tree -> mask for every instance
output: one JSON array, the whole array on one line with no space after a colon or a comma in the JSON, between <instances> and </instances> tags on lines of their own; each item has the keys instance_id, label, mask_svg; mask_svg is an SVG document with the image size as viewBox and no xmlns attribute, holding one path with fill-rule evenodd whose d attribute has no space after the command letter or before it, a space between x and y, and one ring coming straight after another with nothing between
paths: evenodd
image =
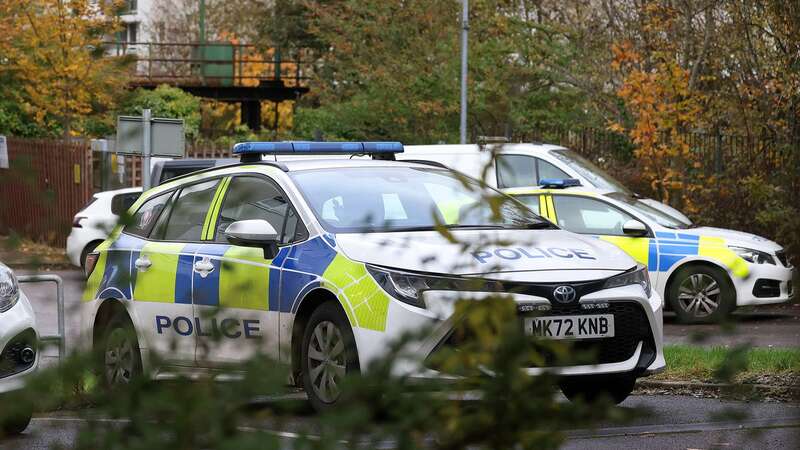
<instances>
[{"instance_id":1,"label":"tree","mask_svg":"<svg viewBox=\"0 0 800 450\"><path fill-rule=\"evenodd\" d=\"M16 80L21 89L4 93L11 96L41 127L50 128L57 124L66 138L82 131L81 118L108 109L114 105L116 96L126 83L124 69L127 60L105 56L103 45L104 39L116 31L119 25L115 2L95 2L88 0L5 0L0 3L0 30L5 30L0 39L0 51L5 61L0 67L0 76L9 76Z\"/></svg>"},{"instance_id":2,"label":"tree","mask_svg":"<svg viewBox=\"0 0 800 450\"><path fill-rule=\"evenodd\" d=\"M148 90L140 88L134 91L132 95L124 101L120 108L120 114L141 116L143 109L151 109L153 117L179 118L184 120L185 133L189 140L195 139L199 133L201 118L201 104L200 99L178 88L162 85L153 90Z\"/></svg>"}]
</instances>

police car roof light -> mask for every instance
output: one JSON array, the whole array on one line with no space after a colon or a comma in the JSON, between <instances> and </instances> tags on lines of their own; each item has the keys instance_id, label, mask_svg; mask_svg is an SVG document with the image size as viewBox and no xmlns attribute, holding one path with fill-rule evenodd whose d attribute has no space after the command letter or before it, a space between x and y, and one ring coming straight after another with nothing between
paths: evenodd
<instances>
[{"instance_id":1,"label":"police car roof light","mask_svg":"<svg viewBox=\"0 0 800 450\"><path fill-rule=\"evenodd\" d=\"M564 179L540 179L539 184L544 188L563 188L581 186L580 180L572 178L568 178Z\"/></svg>"},{"instance_id":2,"label":"police car roof light","mask_svg":"<svg viewBox=\"0 0 800 450\"><path fill-rule=\"evenodd\" d=\"M267 154L271 155L304 154L332 155L339 154L394 154L403 152L403 144L399 142L325 142L303 141L288 141L284 142L244 142L235 144L233 148L233 154L243 155L260 155Z\"/></svg>"}]
</instances>

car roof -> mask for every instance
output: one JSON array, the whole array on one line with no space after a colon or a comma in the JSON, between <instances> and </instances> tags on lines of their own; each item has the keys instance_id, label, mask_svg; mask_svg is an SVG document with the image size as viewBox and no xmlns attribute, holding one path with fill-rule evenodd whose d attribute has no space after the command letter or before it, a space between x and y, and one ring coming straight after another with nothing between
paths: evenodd
<instances>
[{"instance_id":1,"label":"car roof","mask_svg":"<svg viewBox=\"0 0 800 450\"><path fill-rule=\"evenodd\" d=\"M125 188L113 190L103 191L98 192L92 195L96 197L115 196L113 195L132 193L142 193L142 187L132 187L130 188Z\"/></svg>"},{"instance_id":2,"label":"car roof","mask_svg":"<svg viewBox=\"0 0 800 450\"><path fill-rule=\"evenodd\" d=\"M487 144L480 146L477 144L446 144L424 145L409 145L404 147L404 155L422 153L470 154L488 150L500 151L502 153L507 153L522 152L528 154L540 154L556 149L565 149L565 147L551 144L537 143L504 143L502 144ZM485 150L480 150L482 146Z\"/></svg>"}]
</instances>

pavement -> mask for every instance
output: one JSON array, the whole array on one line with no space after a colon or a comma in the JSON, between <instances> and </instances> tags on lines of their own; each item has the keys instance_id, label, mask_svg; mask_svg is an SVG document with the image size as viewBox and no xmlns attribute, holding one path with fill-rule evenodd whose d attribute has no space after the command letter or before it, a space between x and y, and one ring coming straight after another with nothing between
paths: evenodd
<instances>
[{"instance_id":1,"label":"pavement","mask_svg":"<svg viewBox=\"0 0 800 450\"><path fill-rule=\"evenodd\" d=\"M674 449L749 448L796 449L800 443L800 405L780 403L749 403L683 396L643 396L631 396L618 408L637 412L635 419L625 423L604 422L591 429L565 429L566 441L563 448L568 449ZM0 449L47 449L58 445L67 448L74 446L79 432L88 422L79 415L67 413L37 416L22 436L0 442ZM279 430L271 429L268 423L254 423L239 429L245 432L266 432L280 438L281 448L293 448L301 444L302 430L314 430L315 417L311 415L291 419ZM380 448L394 448L395 442L388 440L381 443ZM117 420L100 419L111 427L122 422ZM267 409L278 405L280 400L260 406ZM351 447L343 444L342 448Z\"/></svg>"}]
</instances>

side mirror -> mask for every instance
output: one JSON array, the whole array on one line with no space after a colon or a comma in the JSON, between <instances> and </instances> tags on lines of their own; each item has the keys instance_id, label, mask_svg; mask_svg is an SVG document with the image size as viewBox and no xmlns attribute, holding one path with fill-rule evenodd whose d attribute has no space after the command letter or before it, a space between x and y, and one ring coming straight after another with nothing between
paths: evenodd
<instances>
[{"instance_id":1,"label":"side mirror","mask_svg":"<svg viewBox=\"0 0 800 450\"><path fill-rule=\"evenodd\" d=\"M111 210L114 215L121 216L126 213L135 202L138 198L138 196L122 194L113 197L111 203Z\"/></svg>"},{"instance_id":2,"label":"side mirror","mask_svg":"<svg viewBox=\"0 0 800 450\"><path fill-rule=\"evenodd\" d=\"M623 225L622 230L625 235L633 237L642 237L648 235L648 230L645 224L637 220L627 220Z\"/></svg>"},{"instance_id":3,"label":"side mirror","mask_svg":"<svg viewBox=\"0 0 800 450\"><path fill-rule=\"evenodd\" d=\"M231 224L225 229L224 234L227 240L234 245L254 247L260 247L264 249L265 260L274 257L277 253L278 233L270 223L262 219L236 221Z\"/></svg>"}]
</instances>

